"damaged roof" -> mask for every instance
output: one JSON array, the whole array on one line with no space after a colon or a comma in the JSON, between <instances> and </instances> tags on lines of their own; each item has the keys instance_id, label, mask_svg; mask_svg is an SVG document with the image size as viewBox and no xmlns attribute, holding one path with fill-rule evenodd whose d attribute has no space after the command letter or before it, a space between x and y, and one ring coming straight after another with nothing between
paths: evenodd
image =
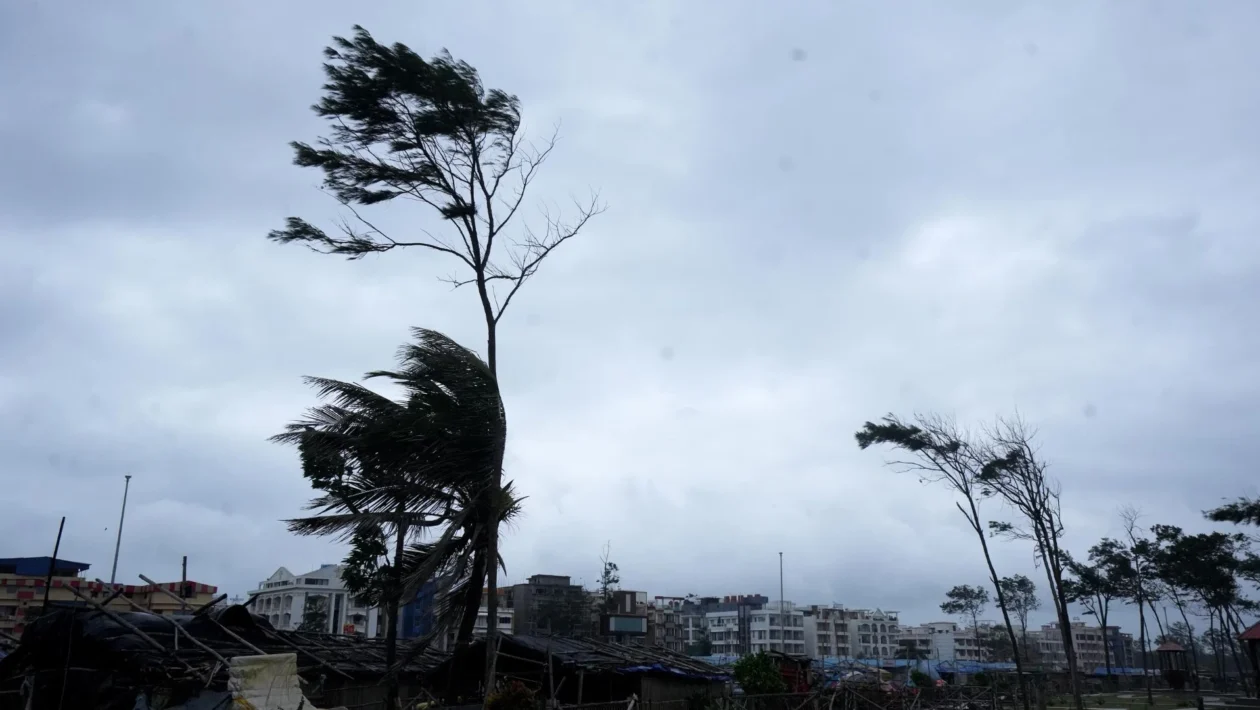
<instances>
[{"instance_id":1,"label":"damaged roof","mask_svg":"<svg viewBox=\"0 0 1260 710\"><path fill-rule=\"evenodd\" d=\"M550 654L554 660L562 666L584 671L639 672L656 671L710 678L723 678L728 675L726 671L703 661L659 647L632 646L586 638L518 635L514 636L503 636L501 648L509 653L515 648L543 658Z\"/></svg>"},{"instance_id":2,"label":"damaged roof","mask_svg":"<svg viewBox=\"0 0 1260 710\"><path fill-rule=\"evenodd\" d=\"M235 605L181 618L138 612L108 614L89 607L55 608L28 625L16 650L0 661L0 681L36 670L72 665L78 668L114 671L129 676L136 682L159 684L192 680L207 683L226 680L226 662L236 656L287 653L296 653L299 672L348 677L381 677L387 672L383 640L340 635L312 634L275 630L264 618L251 614L247 608ZM422 674L441 663L447 654L400 639L398 657L406 660L402 672Z\"/></svg>"}]
</instances>

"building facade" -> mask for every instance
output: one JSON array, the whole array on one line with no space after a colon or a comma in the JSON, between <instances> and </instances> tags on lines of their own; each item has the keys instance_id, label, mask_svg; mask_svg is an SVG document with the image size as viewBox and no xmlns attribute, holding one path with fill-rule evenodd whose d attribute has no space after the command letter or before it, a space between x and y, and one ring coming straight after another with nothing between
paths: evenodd
<instances>
[{"instance_id":1,"label":"building facade","mask_svg":"<svg viewBox=\"0 0 1260 710\"><path fill-rule=\"evenodd\" d=\"M749 652L756 653L766 651L776 651L791 655L806 656L805 625L805 614L803 609L797 608L792 602L776 601L764 605L758 610L752 613L749 622L750 639Z\"/></svg>"},{"instance_id":2,"label":"building facade","mask_svg":"<svg viewBox=\"0 0 1260 710\"><path fill-rule=\"evenodd\" d=\"M586 636L593 632L593 598L579 585L572 584L570 576L537 574L528 578L527 583L512 585L511 590L511 604L514 611L514 633L522 635L554 633L563 635Z\"/></svg>"},{"instance_id":3,"label":"building facade","mask_svg":"<svg viewBox=\"0 0 1260 710\"><path fill-rule=\"evenodd\" d=\"M1080 671L1090 675L1096 668L1105 666L1103 631L1078 620L1071 622L1071 633ZM1029 644L1035 646L1042 665L1057 669L1066 669L1067 659L1059 624L1051 622L1034 631L1029 631Z\"/></svg>"},{"instance_id":4,"label":"building facade","mask_svg":"<svg viewBox=\"0 0 1260 710\"><path fill-rule=\"evenodd\" d=\"M47 557L0 558L0 631L19 637L27 624L42 612L46 590L49 603L61 606L90 606L70 589L73 589L97 602L106 601L116 590L123 592L106 604L106 608L121 612L141 610L164 615L177 615L210 603L217 594L217 587L193 581L171 582L138 585L108 584L84 577L84 573L90 568L89 564ZM47 585L50 565L52 569L51 585Z\"/></svg>"},{"instance_id":5,"label":"building facade","mask_svg":"<svg viewBox=\"0 0 1260 710\"><path fill-rule=\"evenodd\" d=\"M346 588L341 576L343 565L325 564L312 571L295 575L283 566L248 593L251 611L267 618L275 628L285 630L304 630L316 633L359 635L370 637L383 636L379 608L370 608L352 595Z\"/></svg>"},{"instance_id":6,"label":"building facade","mask_svg":"<svg viewBox=\"0 0 1260 710\"><path fill-rule=\"evenodd\" d=\"M957 649L958 626L955 622L942 621L913 626L900 626L899 646L903 649L913 649L899 654L903 657L913 657L918 659L942 662L959 660Z\"/></svg>"}]
</instances>

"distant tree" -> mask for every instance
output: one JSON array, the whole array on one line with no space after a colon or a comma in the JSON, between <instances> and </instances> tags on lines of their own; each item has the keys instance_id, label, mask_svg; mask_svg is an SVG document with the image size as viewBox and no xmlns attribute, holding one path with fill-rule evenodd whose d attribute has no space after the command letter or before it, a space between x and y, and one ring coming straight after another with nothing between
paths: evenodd
<instances>
[{"instance_id":1,"label":"distant tree","mask_svg":"<svg viewBox=\"0 0 1260 710\"><path fill-rule=\"evenodd\" d=\"M707 636L701 635L698 640L687 646L686 651L687 655L696 656L708 656L712 655L712 644Z\"/></svg>"},{"instance_id":2,"label":"distant tree","mask_svg":"<svg viewBox=\"0 0 1260 710\"><path fill-rule=\"evenodd\" d=\"M299 217L288 217L285 227L268 233L269 240L302 244L315 251L358 260L368 254L410 249L441 254L459 264L463 273L445 279L455 287L473 285L486 327L486 363L497 378L497 326L516 294L555 249L578 234L603 209L596 195L575 205L576 213L568 221L545 208L534 228L516 219L529 189L556 143L556 134L535 147L522 137L520 99L499 89L486 90L476 69L444 51L427 61L404 44L380 45L366 29L355 25L353 38L334 37L326 51L324 94L313 110L329 122L329 133L313 144L292 142L297 166L317 168L324 174L323 186L348 212L335 233L329 233ZM367 219L360 209L396 200L419 206L448 228L432 231L413 223L402 229L386 231L378 218ZM498 527L488 528L488 562L481 567L487 586L486 608L490 619L497 616ZM487 626L486 688L494 686L497 625ZM478 505L488 509L487 520L502 518L492 509L506 498L496 487L485 489ZM467 599L463 613L475 616L481 600ZM480 580L472 588L481 591Z\"/></svg>"},{"instance_id":3,"label":"distant tree","mask_svg":"<svg viewBox=\"0 0 1260 710\"><path fill-rule=\"evenodd\" d=\"M951 615L971 619L977 653L982 648L978 618L990 601L989 595L985 587L965 585L958 585L949 590L946 594L947 600L940 605L942 612Z\"/></svg>"},{"instance_id":4,"label":"distant tree","mask_svg":"<svg viewBox=\"0 0 1260 710\"><path fill-rule=\"evenodd\" d=\"M306 595L304 604L302 620L296 631L310 633L328 633L328 597L324 595Z\"/></svg>"},{"instance_id":5,"label":"distant tree","mask_svg":"<svg viewBox=\"0 0 1260 710\"><path fill-rule=\"evenodd\" d=\"M747 695L762 695L784 693L788 689L776 660L763 651L741 657L734 665L732 671L735 680Z\"/></svg>"},{"instance_id":6,"label":"distant tree","mask_svg":"<svg viewBox=\"0 0 1260 710\"><path fill-rule=\"evenodd\" d=\"M889 414L877 422L867 421L855 435L859 448L865 450L873 445L882 444L906 453L908 458L888 462L895 472L915 474L921 482L943 485L958 494L955 505L977 537L1012 647L1018 643L998 575L990 552L985 519L980 515L979 505L990 489L979 481L981 474L993 458L991 445L961 428L952 419L938 415L917 415L911 423ZM1016 650L1014 660L1021 690L1020 696L1025 710L1030 708L1029 694L1020 653Z\"/></svg>"},{"instance_id":7,"label":"distant tree","mask_svg":"<svg viewBox=\"0 0 1260 710\"><path fill-rule=\"evenodd\" d=\"M1001 634L989 634L984 639L985 647L989 660L995 662L1009 662L1013 655L1013 649L1007 637Z\"/></svg>"},{"instance_id":8,"label":"distant tree","mask_svg":"<svg viewBox=\"0 0 1260 710\"><path fill-rule=\"evenodd\" d=\"M610 545L606 544L601 559L601 571L599 581L600 594L602 611L608 613L616 610L616 605L614 594L620 584L619 567L609 559Z\"/></svg>"},{"instance_id":9,"label":"distant tree","mask_svg":"<svg viewBox=\"0 0 1260 710\"><path fill-rule=\"evenodd\" d=\"M1040 608L1041 603L1038 597L1035 584L1026 576L1019 574L999 579L999 585L1003 592L998 603L1000 607L1005 601L1005 608L1017 618L1020 629L1020 641L1024 655L1029 655L1029 647L1027 634L1029 613Z\"/></svg>"}]
</instances>

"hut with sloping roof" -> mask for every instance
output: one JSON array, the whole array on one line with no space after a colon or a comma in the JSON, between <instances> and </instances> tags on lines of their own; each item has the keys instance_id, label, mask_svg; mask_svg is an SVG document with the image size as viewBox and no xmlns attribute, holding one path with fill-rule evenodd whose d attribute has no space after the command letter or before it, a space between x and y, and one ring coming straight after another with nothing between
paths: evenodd
<instances>
[{"instance_id":1,"label":"hut with sloping roof","mask_svg":"<svg viewBox=\"0 0 1260 710\"><path fill-rule=\"evenodd\" d=\"M1238 638L1246 651L1250 661L1255 678L1260 681L1260 627L1260 622L1257 622L1240 634ZM1260 682L1256 683L1256 697L1260 699Z\"/></svg>"},{"instance_id":2,"label":"hut with sloping roof","mask_svg":"<svg viewBox=\"0 0 1260 710\"><path fill-rule=\"evenodd\" d=\"M729 674L721 668L663 648L626 645L585 638L578 639L553 636L505 635L499 637L496 670L497 682L502 683L519 682L530 688L539 698L555 698L560 704L572 704L621 701L634 696L644 702L720 696L729 682ZM486 650L484 639L458 649L428 674L428 686L435 696L449 704L463 704L481 699L484 680Z\"/></svg>"}]
</instances>

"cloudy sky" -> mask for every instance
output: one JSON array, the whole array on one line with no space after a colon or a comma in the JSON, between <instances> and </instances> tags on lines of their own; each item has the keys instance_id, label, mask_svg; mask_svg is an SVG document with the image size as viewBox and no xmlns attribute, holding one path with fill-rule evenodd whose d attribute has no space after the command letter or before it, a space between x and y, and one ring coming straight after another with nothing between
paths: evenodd
<instances>
[{"instance_id":1,"label":"cloudy sky","mask_svg":"<svg viewBox=\"0 0 1260 710\"><path fill-rule=\"evenodd\" d=\"M1072 549L1120 531L1116 509L1130 503L1154 521L1200 528L1199 510L1257 488L1250 440L1259 423L1260 367L1248 315L1260 291L1260 82L1253 40L1260 5L1244 0L1208 3L828 2L380 2L365 10L329 0L195 3L10 0L0 5L0 442L4 488L0 556L49 555L61 515L67 518L61 553L108 577L124 474L134 474L118 577L177 578L183 554L192 578L241 594L282 565L298 572L341 557L330 541L289 537L282 523L309 498L293 452L265 440L314 401L300 375L348 378L388 365L411 325L439 329L478 349L484 337L472 294L437 281L454 266L427 253L394 253L351 263L263 239L290 214L327 226L339 213L312 171L293 167L287 141L317 138L321 47L356 24L429 55L443 47L478 66L486 83L520 95L531 135L562 121L562 141L536 186L539 201L600 189L610 209L552 259L513 305L501 332L501 372L510 419L509 473L528 497L525 517L506 537L509 582L537 573L569 574L592 585L606 541L628 587L663 595L777 592L780 550L788 599L900 610L908 621L929 621L948 586L984 582L983 562L949 495L884 470L882 452L856 450L853 430L885 412L941 411L974 422L1017 410L1039 427L1042 449L1062 483ZM1037 574L1027 545L998 545L999 572ZM405 206L373 208L394 224L430 226L431 216Z\"/></svg>"}]
</instances>

